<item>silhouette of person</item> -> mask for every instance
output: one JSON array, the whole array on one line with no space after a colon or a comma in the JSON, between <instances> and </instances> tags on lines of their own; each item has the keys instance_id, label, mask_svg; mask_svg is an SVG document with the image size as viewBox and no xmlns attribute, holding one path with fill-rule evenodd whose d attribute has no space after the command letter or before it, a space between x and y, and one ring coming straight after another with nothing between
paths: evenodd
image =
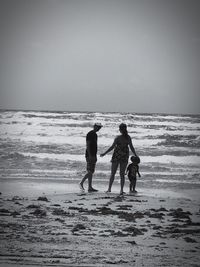
<instances>
[{"instance_id":1,"label":"silhouette of person","mask_svg":"<svg viewBox=\"0 0 200 267\"><path fill-rule=\"evenodd\" d=\"M137 179L137 173L140 178L141 176L139 172L139 168L140 158L138 157L131 156L131 161L133 162L129 164L126 171L126 175L128 172L128 177L130 182L129 189L130 187L130 192L137 193L137 191L135 190Z\"/></svg>"},{"instance_id":2,"label":"silhouette of person","mask_svg":"<svg viewBox=\"0 0 200 267\"><path fill-rule=\"evenodd\" d=\"M111 161L112 162L111 169L111 175L110 177L108 191L106 192L111 192L112 185L114 181L116 172L118 168L119 165L120 167L120 184L121 186L120 195L124 194L123 190L125 181L125 171L128 163L129 155L129 147L134 155L137 156L134 148L132 142L131 138L128 133L127 129L127 125L123 123L122 122L119 126L119 130L121 134L115 138L113 143L109 149L105 152L100 155L102 157L114 149L114 150Z\"/></svg>"},{"instance_id":3,"label":"silhouette of person","mask_svg":"<svg viewBox=\"0 0 200 267\"><path fill-rule=\"evenodd\" d=\"M88 178L88 192L94 192L99 191L92 187L92 183L93 173L94 173L97 160L97 142L98 138L97 133L102 127L103 126L99 123L95 123L92 130L87 133L86 140L86 149L85 156L87 164L87 172L85 176L83 178L80 183L80 187L83 191L84 190L84 186L83 185L86 179L87 180Z\"/></svg>"}]
</instances>

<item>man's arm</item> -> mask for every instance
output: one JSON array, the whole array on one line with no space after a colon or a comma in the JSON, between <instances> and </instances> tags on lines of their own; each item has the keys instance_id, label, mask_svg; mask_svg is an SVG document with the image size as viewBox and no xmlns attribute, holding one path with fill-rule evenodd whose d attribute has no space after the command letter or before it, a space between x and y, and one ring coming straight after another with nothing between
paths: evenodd
<instances>
[{"instance_id":1,"label":"man's arm","mask_svg":"<svg viewBox=\"0 0 200 267\"><path fill-rule=\"evenodd\" d=\"M96 156L92 150L92 143L89 139L87 142L86 140L86 144L89 160L92 162L96 162L97 161L97 157Z\"/></svg>"},{"instance_id":2,"label":"man's arm","mask_svg":"<svg viewBox=\"0 0 200 267\"><path fill-rule=\"evenodd\" d=\"M91 147L91 141L87 140L89 141L86 141L86 145L89 158L90 157L92 156Z\"/></svg>"}]
</instances>

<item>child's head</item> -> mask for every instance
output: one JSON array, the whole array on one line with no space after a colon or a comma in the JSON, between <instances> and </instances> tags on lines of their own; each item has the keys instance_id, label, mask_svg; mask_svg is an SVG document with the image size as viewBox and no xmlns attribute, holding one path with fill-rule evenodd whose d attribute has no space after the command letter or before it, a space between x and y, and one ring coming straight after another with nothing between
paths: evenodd
<instances>
[{"instance_id":1,"label":"child's head","mask_svg":"<svg viewBox=\"0 0 200 267\"><path fill-rule=\"evenodd\" d=\"M138 164L140 163L140 158L136 156L135 158L135 156L131 156L131 158L130 158L133 163Z\"/></svg>"}]
</instances>

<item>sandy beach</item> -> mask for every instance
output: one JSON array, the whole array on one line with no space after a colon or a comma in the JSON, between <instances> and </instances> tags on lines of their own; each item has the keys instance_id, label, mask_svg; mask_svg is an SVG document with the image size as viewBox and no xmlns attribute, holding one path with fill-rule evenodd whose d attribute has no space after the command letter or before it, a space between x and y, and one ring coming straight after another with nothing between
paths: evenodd
<instances>
[{"instance_id":1,"label":"sandy beach","mask_svg":"<svg viewBox=\"0 0 200 267\"><path fill-rule=\"evenodd\" d=\"M127 193L123 196L119 196L119 186L116 182L111 193L105 193L106 188L104 184L96 184L100 192L95 193L81 192L77 183L62 181L29 180L1 179L0 211L1 243L0 266L105 266L200 266L200 228L199 189L172 190L172 188L158 189L145 188L139 187L137 194L128 194L128 186L124 187Z\"/></svg>"}]
</instances>

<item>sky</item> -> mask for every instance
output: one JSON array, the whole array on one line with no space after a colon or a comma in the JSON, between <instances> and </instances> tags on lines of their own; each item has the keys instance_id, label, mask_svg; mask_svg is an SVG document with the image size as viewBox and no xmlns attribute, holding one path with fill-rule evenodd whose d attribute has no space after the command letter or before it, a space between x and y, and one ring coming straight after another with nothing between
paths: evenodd
<instances>
[{"instance_id":1,"label":"sky","mask_svg":"<svg viewBox=\"0 0 200 267\"><path fill-rule=\"evenodd\" d=\"M0 0L0 109L83 111L157 113L200 114L200 8L200 0Z\"/></svg>"}]
</instances>

